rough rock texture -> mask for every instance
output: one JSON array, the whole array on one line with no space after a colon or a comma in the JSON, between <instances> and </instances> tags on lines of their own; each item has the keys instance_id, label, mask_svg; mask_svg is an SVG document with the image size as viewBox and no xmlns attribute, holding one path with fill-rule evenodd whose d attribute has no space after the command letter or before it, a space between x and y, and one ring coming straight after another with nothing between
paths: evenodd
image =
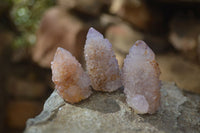
<instances>
[{"instance_id":1,"label":"rough rock texture","mask_svg":"<svg viewBox=\"0 0 200 133\"><path fill-rule=\"evenodd\" d=\"M198 64L191 61L182 57L183 56L172 53L169 53L166 55L159 55L157 56L157 60L159 64L161 71L161 77L160 75L161 80L169 81L173 81L176 82L177 86L182 89L192 92L200 94L200 69Z\"/></svg>"},{"instance_id":2,"label":"rough rock texture","mask_svg":"<svg viewBox=\"0 0 200 133\"><path fill-rule=\"evenodd\" d=\"M159 81L160 70L156 61L155 60L155 55L151 49L145 43L145 42L139 40L135 42L135 43L130 50L129 53L124 61L124 65L122 71L122 80L124 87L124 91L127 97L127 101L128 105L134 109L136 113L141 114L149 113L152 114L156 112L160 104L160 79Z\"/></svg>"},{"instance_id":3,"label":"rough rock texture","mask_svg":"<svg viewBox=\"0 0 200 133\"><path fill-rule=\"evenodd\" d=\"M84 50L85 57L86 63L86 68L90 77L93 89L100 91L106 91L110 92L114 91L122 86L120 78L120 72L119 68L118 63L113 52L111 43L106 39L104 39L102 34L97 31L93 28L90 28L87 35L87 38Z\"/></svg>"},{"instance_id":4,"label":"rough rock texture","mask_svg":"<svg viewBox=\"0 0 200 133\"><path fill-rule=\"evenodd\" d=\"M153 115L139 115L135 114L133 110L129 108L125 101L125 96L122 89L112 93L106 93L96 92L88 99L78 104L72 105L64 102L62 98L54 91L44 105L44 109L40 115L33 119L28 119L25 133L46 133L44 132L53 133L57 132L62 133L117 133L159 133L186 132L199 133L200 129L200 116L199 112L200 100L200 96L183 92L176 87L173 83L169 83L163 82L161 89L161 106L157 113Z\"/></svg>"},{"instance_id":5,"label":"rough rock texture","mask_svg":"<svg viewBox=\"0 0 200 133\"><path fill-rule=\"evenodd\" d=\"M54 58L55 59L51 62L52 74L52 79L55 85L55 87L58 91L58 92L67 102L74 103L78 102L84 99L89 97L91 95L90 80L88 75L86 74L81 66L81 65L71 54L71 53L64 49L59 47L56 52Z\"/></svg>"},{"instance_id":6,"label":"rough rock texture","mask_svg":"<svg viewBox=\"0 0 200 133\"><path fill-rule=\"evenodd\" d=\"M80 63L83 63L83 50L85 38L88 28L85 24L76 17L57 7L48 10L47 10L42 19L41 22L37 35L37 40L36 44L33 49L32 56L33 60L39 64L40 66L50 68L50 63L53 59L54 54L58 46L66 49L71 52L73 56L75 56Z\"/></svg>"}]
</instances>

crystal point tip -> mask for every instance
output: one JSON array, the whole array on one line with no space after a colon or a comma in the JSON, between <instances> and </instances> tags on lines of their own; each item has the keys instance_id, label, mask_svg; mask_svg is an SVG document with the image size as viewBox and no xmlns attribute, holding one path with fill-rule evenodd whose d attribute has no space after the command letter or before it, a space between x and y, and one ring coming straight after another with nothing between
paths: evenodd
<instances>
[{"instance_id":1,"label":"crystal point tip","mask_svg":"<svg viewBox=\"0 0 200 133\"><path fill-rule=\"evenodd\" d=\"M66 50L61 47L58 47L56 51L56 53L61 52L65 52Z\"/></svg>"},{"instance_id":2,"label":"crystal point tip","mask_svg":"<svg viewBox=\"0 0 200 133\"><path fill-rule=\"evenodd\" d=\"M99 37L103 38L103 35L95 29L92 27L91 27L88 32L87 34L87 38Z\"/></svg>"}]
</instances>

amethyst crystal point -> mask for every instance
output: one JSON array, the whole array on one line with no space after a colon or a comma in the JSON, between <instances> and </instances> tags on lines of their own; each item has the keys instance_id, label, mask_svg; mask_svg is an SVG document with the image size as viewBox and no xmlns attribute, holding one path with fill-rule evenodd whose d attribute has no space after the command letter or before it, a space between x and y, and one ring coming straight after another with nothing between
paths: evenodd
<instances>
[{"instance_id":1,"label":"amethyst crystal point","mask_svg":"<svg viewBox=\"0 0 200 133\"><path fill-rule=\"evenodd\" d=\"M54 59L51 63L52 75L52 79L55 85L55 87L58 91L59 95L68 102L71 103L75 103L87 98L91 95L90 82L89 76L85 73L79 62L71 55L71 53L66 50L62 48L58 48L55 54Z\"/></svg>"},{"instance_id":2,"label":"amethyst crystal point","mask_svg":"<svg viewBox=\"0 0 200 133\"><path fill-rule=\"evenodd\" d=\"M126 94L127 100L128 105L134 109L136 113L141 114L149 113L151 114L155 113L158 108L160 104L160 79L159 81L160 70L158 65L155 60L155 55L151 49L142 41L136 41L136 42L132 47L129 52L129 53L124 61L124 65L122 71L122 76L124 88L124 93Z\"/></svg>"},{"instance_id":3,"label":"amethyst crystal point","mask_svg":"<svg viewBox=\"0 0 200 133\"><path fill-rule=\"evenodd\" d=\"M102 91L111 92L116 90L120 87L122 86L120 78L120 73L118 63L113 52L111 43L106 39L104 39L102 34L97 31L93 28L90 28L87 35L87 38L84 50L86 62L86 66L89 76L90 77L93 89L100 91Z\"/></svg>"}]
</instances>

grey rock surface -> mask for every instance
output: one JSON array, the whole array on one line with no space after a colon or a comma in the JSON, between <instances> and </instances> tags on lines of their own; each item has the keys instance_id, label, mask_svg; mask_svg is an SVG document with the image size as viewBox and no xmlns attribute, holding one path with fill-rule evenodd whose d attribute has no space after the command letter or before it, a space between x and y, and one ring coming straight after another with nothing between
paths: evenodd
<instances>
[{"instance_id":1,"label":"grey rock surface","mask_svg":"<svg viewBox=\"0 0 200 133\"><path fill-rule=\"evenodd\" d=\"M40 115L33 119L29 119L27 122L27 126L24 133L92 133L136 133L140 132L145 133L168 133L175 132L182 133L180 132L200 133L200 96L198 95L183 92L178 88L176 87L174 83L162 82L161 95L161 106L157 113L152 115L139 115L135 114L133 110L127 106L125 95L123 93L123 88L120 88L118 91L111 93L94 92L90 98L83 101L77 104L69 104L63 101L63 99L58 95L56 91L53 92L44 105L44 109Z\"/></svg>"}]
</instances>

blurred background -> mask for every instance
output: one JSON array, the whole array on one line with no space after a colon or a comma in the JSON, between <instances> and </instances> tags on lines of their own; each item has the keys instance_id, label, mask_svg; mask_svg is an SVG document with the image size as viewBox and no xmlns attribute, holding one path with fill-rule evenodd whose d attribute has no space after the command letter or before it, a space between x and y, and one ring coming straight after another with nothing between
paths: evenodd
<instances>
[{"instance_id":1,"label":"blurred background","mask_svg":"<svg viewBox=\"0 0 200 133\"><path fill-rule=\"evenodd\" d=\"M200 0L0 0L0 60L1 64L0 75L0 132L14 133L18 133L23 131L25 127L26 119L34 117L40 113L43 107L44 102L53 90L54 86L51 80L51 76L50 63L58 46L62 47L70 51L80 62L84 67L83 49L87 32L89 27L93 27L100 31L111 42L120 66L123 64L123 60L128 53L130 48L136 40L144 40L153 50L156 54L156 57L162 72L161 79L167 81L174 81L179 87L188 93L195 93L200 94L200 4Z\"/></svg>"}]
</instances>

